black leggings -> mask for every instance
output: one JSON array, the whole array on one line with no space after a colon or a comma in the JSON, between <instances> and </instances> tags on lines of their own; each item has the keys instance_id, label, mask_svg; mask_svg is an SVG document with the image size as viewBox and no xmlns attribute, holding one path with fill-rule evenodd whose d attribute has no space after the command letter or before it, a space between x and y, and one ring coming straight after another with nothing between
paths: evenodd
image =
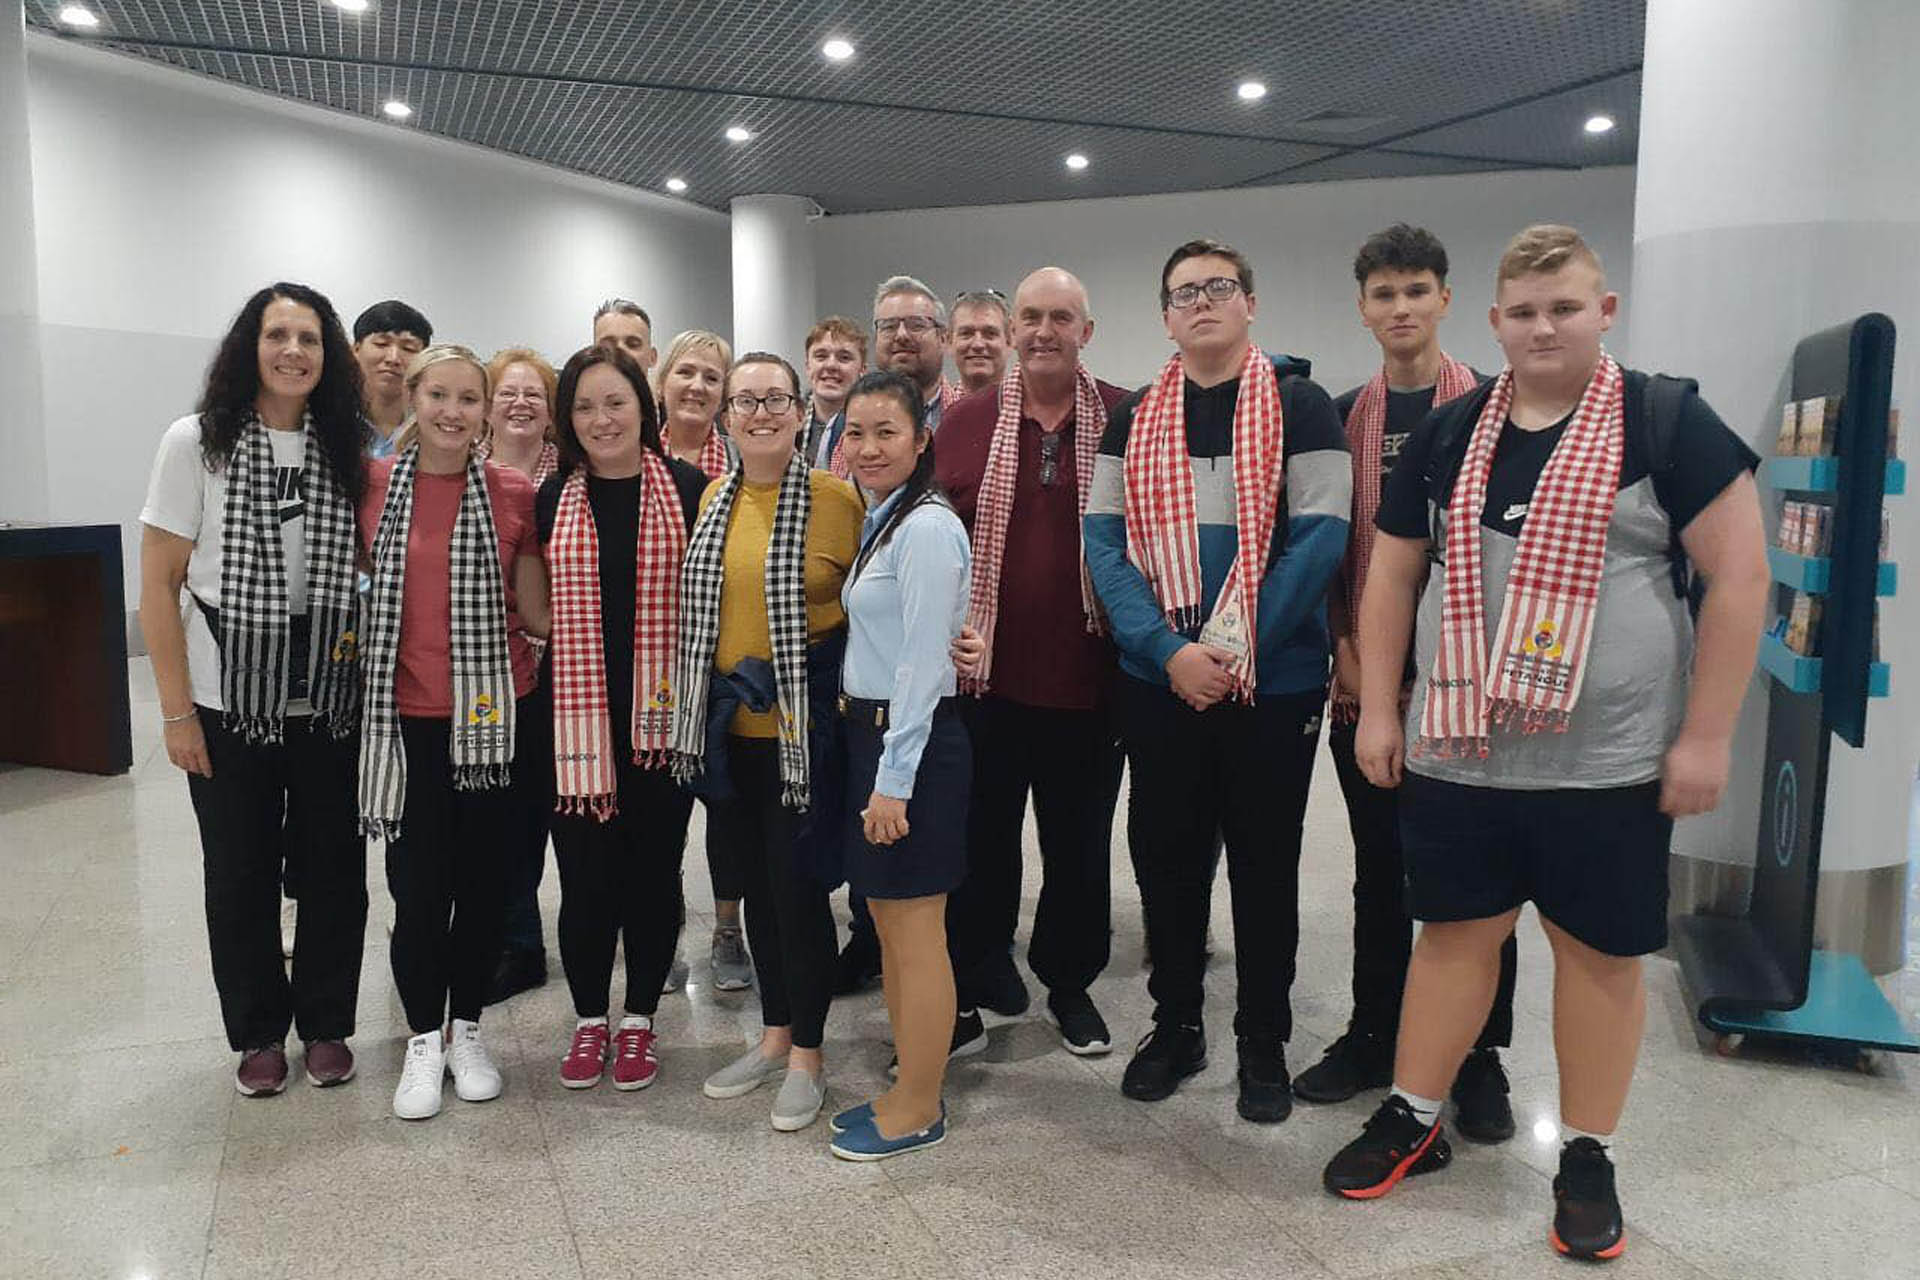
<instances>
[{"instance_id":1,"label":"black leggings","mask_svg":"<svg viewBox=\"0 0 1920 1280\"><path fill-rule=\"evenodd\" d=\"M407 774L405 805L397 837L386 843L386 873L396 912L389 958L410 1029L417 1035L440 1029L447 1017L478 1022L497 961L506 900L506 861L518 804L510 789L455 790L450 750L450 725L448 719L403 717L401 723Z\"/></svg>"},{"instance_id":2,"label":"black leggings","mask_svg":"<svg viewBox=\"0 0 1920 1280\"><path fill-rule=\"evenodd\" d=\"M800 816L782 804L777 739L733 737L728 742L729 769L735 795L709 805L707 836L710 859L723 858L739 870L745 905L745 922L759 985L764 1026L791 1028L795 1048L820 1048L833 985L837 937L826 888L798 866L795 848Z\"/></svg>"},{"instance_id":3,"label":"black leggings","mask_svg":"<svg viewBox=\"0 0 1920 1280\"><path fill-rule=\"evenodd\" d=\"M555 814L551 832L562 883L558 930L561 956L577 1016L585 1018L608 1016L615 945L624 938L626 977L625 1012L652 1016L676 951L684 907L681 885L681 866L692 799L665 771L640 769L624 762L617 766L618 812L605 823L588 814Z\"/></svg>"}]
</instances>

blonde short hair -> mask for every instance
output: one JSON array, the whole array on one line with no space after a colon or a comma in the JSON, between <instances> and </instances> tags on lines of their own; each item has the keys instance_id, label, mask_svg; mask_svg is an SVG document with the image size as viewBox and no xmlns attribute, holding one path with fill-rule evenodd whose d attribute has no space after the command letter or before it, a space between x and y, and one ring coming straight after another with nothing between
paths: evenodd
<instances>
[{"instance_id":1,"label":"blonde short hair","mask_svg":"<svg viewBox=\"0 0 1920 1280\"><path fill-rule=\"evenodd\" d=\"M418 432L415 416L411 407L411 400L427 370L439 364L456 361L467 363L479 374L482 382L482 404L490 399L492 380L488 367L471 349L457 344L443 343L428 346L413 358L407 369L404 383L409 405L407 415L395 437L396 451L404 451L416 441Z\"/></svg>"},{"instance_id":2,"label":"blonde short hair","mask_svg":"<svg viewBox=\"0 0 1920 1280\"><path fill-rule=\"evenodd\" d=\"M1556 272L1570 263L1579 262L1591 266L1599 277L1599 288L1605 290L1605 271L1599 256L1574 227L1557 224L1536 224L1526 228L1512 238L1501 256L1496 273L1496 290L1505 281L1528 275Z\"/></svg>"}]
</instances>

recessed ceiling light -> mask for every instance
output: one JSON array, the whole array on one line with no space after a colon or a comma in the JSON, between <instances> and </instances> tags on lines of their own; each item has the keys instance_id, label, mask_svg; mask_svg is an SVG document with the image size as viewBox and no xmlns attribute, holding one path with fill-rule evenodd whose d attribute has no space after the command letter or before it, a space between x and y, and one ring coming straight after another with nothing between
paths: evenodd
<instances>
[{"instance_id":1,"label":"recessed ceiling light","mask_svg":"<svg viewBox=\"0 0 1920 1280\"><path fill-rule=\"evenodd\" d=\"M728 141L737 144L748 142L754 137L753 133L745 127L738 125L731 125L725 131L725 136Z\"/></svg>"},{"instance_id":2,"label":"recessed ceiling light","mask_svg":"<svg viewBox=\"0 0 1920 1280\"><path fill-rule=\"evenodd\" d=\"M1065 156L1065 166L1071 170L1078 171L1085 170L1089 165L1089 159L1085 154L1075 152Z\"/></svg>"},{"instance_id":3,"label":"recessed ceiling light","mask_svg":"<svg viewBox=\"0 0 1920 1280\"><path fill-rule=\"evenodd\" d=\"M1585 132L1596 135L1607 133L1615 128L1616 122L1612 116L1604 114L1595 114L1586 120L1584 126Z\"/></svg>"},{"instance_id":4,"label":"recessed ceiling light","mask_svg":"<svg viewBox=\"0 0 1920 1280\"><path fill-rule=\"evenodd\" d=\"M1246 80L1239 84L1236 91L1240 100L1248 102L1259 101L1267 95L1268 89L1264 83L1257 80Z\"/></svg>"},{"instance_id":5,"label":"recessed ceiling light","mask_svg":"<svg viewBox=\"0 0 1920 1280\"><path fill-rule=\"evenodd\" d=\"M689 184L682 178L675 176L667 178L665 185L668 190L676 194L686 193Z\"/></svg>"},{"instance_id":6,"label":"recessed ceiling light","mask_svg":"<svg viewBox=\"0 0 1920 1280\"><path fill-rule=\"evenodd\" d=\"M404 102L396 99L387 101L383 104L382 111L388 116L397 120L403 120L409 118L413 113L411 106Z\"/></svg>"},{"instance_id":7,"label":"recessed ceiling light","mask_svg":"<svg viewBox=\"0 0 1920 1280\"><path fill-rule=\"evenodd\" d=\"M855 47L848 41L841 38L834 38L826 41L820 51L829 61L840 62L850 59L855 54Z\"/></svg>"},{"instance_id":8,"label":"recessed ceiling light","mask_svg":"<svg viewBox=\"0 0 1920 1280\"><path fill-rule=\"evenodd\" d=\"M353 13L359 13L367 11L370 7L370 0L332 0L333 5L342 10Z\"/></svg>"},{"instance_id":9,"label":"recessed ceiling light","mask_svg":"<svg viewBox=\"0 0 1920 1280\"><path fill-rule=\"evenodd\" d=\"M67 5L60 9L57 16L60 22L71 27L84 28L93 28L99 26L99 19L93 12L79 5Z\"/></svg>"}]
</instances>

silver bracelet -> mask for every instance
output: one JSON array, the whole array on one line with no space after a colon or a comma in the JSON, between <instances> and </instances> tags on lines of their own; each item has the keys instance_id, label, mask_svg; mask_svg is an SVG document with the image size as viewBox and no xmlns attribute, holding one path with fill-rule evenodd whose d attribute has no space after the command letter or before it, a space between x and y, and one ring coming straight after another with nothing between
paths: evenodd
<instances>
[{"instance_id":1,"label":"silver bracelet","mask_svg":"<svg viewBox=\"0 0 1920 1280\"><path fill-rule=\"evenodd\" d=\"M188 712L175 716L162 716L160 721L164 724L170 724L183 722L193 718L197 715L197 710L189 710Z\"/></svg>"}]
</instances>

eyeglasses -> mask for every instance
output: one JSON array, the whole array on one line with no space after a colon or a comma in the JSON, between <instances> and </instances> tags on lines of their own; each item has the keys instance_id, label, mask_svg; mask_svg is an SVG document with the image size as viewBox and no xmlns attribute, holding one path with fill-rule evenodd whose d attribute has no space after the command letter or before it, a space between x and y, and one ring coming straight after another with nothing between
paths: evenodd
<instances>
[{"instance_id":1,"label":"eyeglasses","mask_svg":"<svg viewBox=\"0 0 1920 1280\"><path fill-rule=\"evenodd\" d=\"M546 399L544 391L537 388L524 390L508 388L502 388L495 391L493 398L497 401L510 403L514 401L523 399L534 404L544 403Z\"/></svg>"},{"instance_id":2,"label":"eyeglasses","mask_svg":"<svg viewBox=\"0 0 1920 1280\"><path fill-rule=\"evenodd\" d=\"M797 397L785 392L776 391L760 397L745 393L739 393L728 398L727 402L732 411L744 417L751 417L759 408L764 407L770 415L777 416L786 412L797 403Z\"/></svg>"},{"instance_id":3,"label":"eyeglasses","mask_svg":"<svg viewBox=\"0 0 1920 1280\"><path fill-rule=\"evenodd\" d=\"M1203 292L1210 302L1225 303L1242 290L1238 278L1228 277L1213 277L1201 282L1184 284L1165 291L1165 304L1177 310L1191 309L1196 304Z\"/></svg>"},{"instance_id":4,"label":"eyeglasses","mask_svg":"<svg viewBox=\"0 0 1920 1280\"><path fill-rule=\"evenodd\" d=\"M874 321L874 331L881 336L890 336L903 329L916 338L941 327L933 318L922 316L908 316L906 317L882 319Z\"/></svg>"},{"instance_id":5,"label":"eyeglasses","mask_svg":"<svg viewBox=\"0 0 1920 1280\"><path fill-rule=\"evenodd\" d=\"M1043 488L1052 488L1058 477L1059 461L1061 450L1061 431L1048 431L1041 434L1041 462L1039 481Z\"/></svg>"}]
</instances>

